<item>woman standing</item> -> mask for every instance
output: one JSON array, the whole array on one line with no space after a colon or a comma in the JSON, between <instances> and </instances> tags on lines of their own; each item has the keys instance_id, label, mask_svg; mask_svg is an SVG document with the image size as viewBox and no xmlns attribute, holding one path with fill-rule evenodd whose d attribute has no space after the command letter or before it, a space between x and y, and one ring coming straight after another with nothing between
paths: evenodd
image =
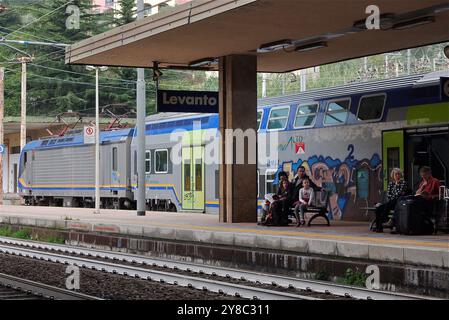
<instances>
[{"instance_id":1,"label":"woman standing","mask_svg":"<svg viewBox=\"0 0 449 320\"><path fill-rule=\"evenodd\" d=\"M398 199L403 196L407 194L408 190L407 183L403 179L403 174L400 168L393 168L390 176L392 181L389 183L387 191L387 201L376 208L376 232L383 232L383 223L387 221L390 210L394 210Z\"/></svg>"}]
</instances>

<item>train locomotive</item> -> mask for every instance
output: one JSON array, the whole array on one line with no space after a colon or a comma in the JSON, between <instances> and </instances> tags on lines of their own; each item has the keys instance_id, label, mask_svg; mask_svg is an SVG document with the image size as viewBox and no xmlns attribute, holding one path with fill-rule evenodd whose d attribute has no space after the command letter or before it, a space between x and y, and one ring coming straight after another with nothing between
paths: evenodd
<instances>
[{"instance_id":1,"label":"train locomotive","mask_svg":"<svg viewBox=\"0 0 449 320\"><path fill-rule=\"evenodd\" d=\"M299 166L305 166L308 174L317 185L330 191L329 219L366 220L366 212L360 209L379 202L388 182L390 169L397 167L402 169L411 189L419 182L418 170L422 165L431 166L434 175L446 186L449 180L449 72L435 72L425 74L352 84L330 88L312 90L258 101L258 136L278 133L277 157L258 164L258 197L260 206L266 193L274 192L277 184L277 174L282 170L294 174ZM203 137L215 137L218 129L218 114L159 113L148 117L146 125L145 180L147 210L219 213L219 166L203 160L208 144L217 142ZM30 142L23 149L20 156L18 185L20 194L28 205L41 205L75 207L92 207L94 203L94 144L84 143L82 134L69 134L62 137L52 137ZM137 158L135 128L100 132L101 204L103 208L128 209L135 208L135 191L137 184ZM182 145L172 139L174 130L183 130ZM179 160L173 161L175 152Z\"/></svg>"}]
</instances>

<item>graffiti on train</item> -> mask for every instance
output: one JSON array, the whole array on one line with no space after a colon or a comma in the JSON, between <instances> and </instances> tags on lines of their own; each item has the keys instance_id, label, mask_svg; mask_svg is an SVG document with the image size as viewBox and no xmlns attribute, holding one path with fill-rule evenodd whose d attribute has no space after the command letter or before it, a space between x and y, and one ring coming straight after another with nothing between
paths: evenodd
<instances>
[{"instance_id":1,"label":"graffiti on train","mask_svg":"<svg viewBox=\"0 0 449 320\"><path fill-rule=\"evenodd\" d=\"M290 173L290 177L292 180L299 166L305 166L307 174L317 186L321 187L330 192L329 207L329 218L339 220L353 216L359 216L363 214L359 208L379 201L380 191L382 188L382 180L381 176L382 172L381 157L377 154L373 154L371 159L366 159L357 160L354 156L355 147L351 144L347 149L349 153L344 160L336 159L328 156L316 155L312 156L307 159L298 159L298 161L285 162L280 165L278 172L282 170Z\"/></svg>"}]
</instances>

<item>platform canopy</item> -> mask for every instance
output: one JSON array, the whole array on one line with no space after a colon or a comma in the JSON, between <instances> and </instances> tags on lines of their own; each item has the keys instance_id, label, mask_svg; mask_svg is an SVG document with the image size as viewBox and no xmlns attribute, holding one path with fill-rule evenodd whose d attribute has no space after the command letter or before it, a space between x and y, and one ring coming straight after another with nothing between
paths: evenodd
<instances>
[{"instance_id":1,"label":"platform canopy","mask_svg":"<svg viewBox=\"0 0 449 320\"><path fill-rule=\"evenodd\" d=\"M66 63L81 64L139 67L152 67L154 61L160 62L160 67L193 67L203 66L216 68L216 64L204 65L207 61L223 56L234 54L258 54L258 72L284 72L364 56L449 41L449 0L248 0L195 0L170 10L111 30L68 47L66 53ZM381 16L381 30L367 30L365 24L367 16L366 8L373 4L379 7ZM275 49L272 45L280 41L285 46ZM268 50L260 50L265 44Z\"/></svg>"}]
</instances>

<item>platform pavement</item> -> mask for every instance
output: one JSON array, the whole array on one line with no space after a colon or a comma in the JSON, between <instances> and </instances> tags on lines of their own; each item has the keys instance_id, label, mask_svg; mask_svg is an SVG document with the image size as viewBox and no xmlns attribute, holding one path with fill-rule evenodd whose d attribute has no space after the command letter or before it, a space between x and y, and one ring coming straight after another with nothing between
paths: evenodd
<instances>
[{"instance_id":1,"label":"platform pavement","mask_svg":"<svg viewBox=\"0 0 449 320\"><path fill-rule=\"evenodd\" d=\"M228 224L220 223L216 214L148 212L146 216L137 216L134 211L101 210L101 214L94 214L93 209L44 207L9 206L5 205L0 207L0 222L32 226L121 234L159 239L193 242L240 247L276 250L306 254L329 255L344 258L366 259L372 261L392 262L449 269L449 234L443 234L424 236L412 236L392 235L388 233L379 234L368 231L368 222L331 221L331 226L293 227L265 227L250 223Z\"/></svg>"}]
</instances>

